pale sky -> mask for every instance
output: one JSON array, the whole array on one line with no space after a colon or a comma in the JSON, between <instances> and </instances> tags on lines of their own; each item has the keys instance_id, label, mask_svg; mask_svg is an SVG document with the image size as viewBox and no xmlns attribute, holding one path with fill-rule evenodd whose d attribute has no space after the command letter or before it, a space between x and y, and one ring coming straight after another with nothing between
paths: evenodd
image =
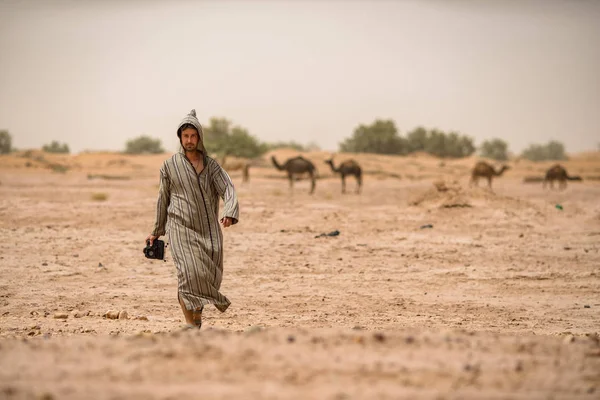
<instances>
[{"instance_id":1,"label":"pale sky","mask_svg":"<svg viewBox=\"0 0 600 400\"><path fill-rule=\"evenodd\" d=\"M0 0L0 129L9 129L16 148L37 148L54 140L68 143L73 153L85 150L123 150L127 140L145 134L160 139L169 151L177 149L176 125L194 107L202 124L214 116L228 118L263 141L315 142L325 150L334 150L360 124L371 124L376 118L393 119L402 135L419 125L473 136L477 145L493 137L505 139L514 153L533 143L561 140L570 152L596 149L600 140L600 1L487 1L465 0L379 1L152 1L148 0L98 1L31 1Z\"/></svg>"}]
</instances>

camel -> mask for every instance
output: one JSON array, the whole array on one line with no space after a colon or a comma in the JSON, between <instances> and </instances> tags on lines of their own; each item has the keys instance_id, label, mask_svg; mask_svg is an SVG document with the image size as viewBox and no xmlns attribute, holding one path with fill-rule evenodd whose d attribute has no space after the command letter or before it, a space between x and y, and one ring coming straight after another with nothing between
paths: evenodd
<instances>
[{"instance_id":1,"label":"camel","mask_svg":"<svg viewBox=\"0 0 600 400\"><path fill-rule=\"evenodd\" d=\"M315 174L316 168L312 162L300 156L288 159L283 165L279 164L274 155L271 158L274 165L278 170L283 171L287 171L289 181L290 185L290 189L293 189L293 183L294 175L299 175L304 173L308 173L311 178L311 189L310 194L313 194L315 189L316 184L315 179Z\"/></svg>"},{"instance_id":2,"label":"camel","mask_svg":"<svg viewBox=\"0 0 600 400\"><path fill-rule=\"evenodd\" d=\"M545 188L547 183L549 183L550 188L554 190L554 182L555 180L559 182L559 189L565 189L567 185L567 180L578 181L582 181L582 178L579 176L568 176L566 169L559 164L556 164L549 169L548 169L545 175L543 182L543 188Z\"/></svg>"},{"instance_id":3,"label":"camel","mask_svg":"<svg viewBox=\"0 0 600 400\"><path fill-rule=\"evenodd\" d=\"M475 166L472 171L470 186L475 185L477 186L479 178L487 178L489 188L491 189L492 185L492 178L495 176L500 176L511 167L503 165L501 169L497 171L489 164L483 161L479 161Z\"/></svg>"},{"instance_id":4,"label":"camel","mask_svg":"<svg viewBox=\"0 0 600 400\"><path fill-rule=\"evenodd\" d=\"M236 160L226 163L227 154L224 154L219 163L226 171L235 171L242 170L243 178L243 182L249 182L249 172L250 164L249 162Z\"/></svg>"},{"instance_id":5,"label":"camel","mask_svg":"<svg viewBox=\"0 0 600 400\"><path fill-rule=\"evenodd\" d=\"M325 163L330 165L331 168L334 173L340 173L342 181L342 193L345 193L346 186L345 179L347 175L351 175L355 176L357 183L356 193L360 193L361 188L362 184L362 169L356 161L352 160L348 160L344 161L336 169L333 163L333 156L330 160L325 160Z\"/></svg>"}]
</instances>

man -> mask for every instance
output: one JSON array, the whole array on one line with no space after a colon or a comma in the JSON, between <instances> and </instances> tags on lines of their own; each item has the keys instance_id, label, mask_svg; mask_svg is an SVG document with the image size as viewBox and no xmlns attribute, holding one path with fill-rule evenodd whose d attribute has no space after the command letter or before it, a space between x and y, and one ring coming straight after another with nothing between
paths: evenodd
<instances>
[{"instance_id":1,"label":"man","mask_svg":"<svg viewBox=\"0 0 600 400\"><path fill-rule=\"evenodd\" d=\"M213 304L223 313L231 303L220 291L223 271L223 237L218 218L219 204L220 197L224 200L224 212L220 221L225 228L237 223L239 218L239 207L235 190L230 178L217 162L208 156L204 147L202 127L196 117L194 109L179 124L177 132L181 145L181 150L163 163L160 172L160 185L158 198L156 223L152 232L146 239L152 244L154 240L168 232L172 257L176 266L178 281L178 299L187 323L200 328L202 323L202 311L205 304Z\"/></svg>"}]
</instances>

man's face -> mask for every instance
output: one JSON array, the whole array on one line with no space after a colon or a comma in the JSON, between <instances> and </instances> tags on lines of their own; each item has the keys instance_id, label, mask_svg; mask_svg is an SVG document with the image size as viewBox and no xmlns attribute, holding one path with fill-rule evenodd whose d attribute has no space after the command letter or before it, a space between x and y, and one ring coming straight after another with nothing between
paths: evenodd
<instances>
[{"instance_id":1,"label":"man's face","mask_svg":"<svg viewBox=\"0 0 600 400\"><path fill-rule=\"evenodd\" d=\"M199 138L198 132L192 128L187 128L181 132L181 141L183 146L186 151L193 151L197 149Z\"/></svg>"}]
</instances>

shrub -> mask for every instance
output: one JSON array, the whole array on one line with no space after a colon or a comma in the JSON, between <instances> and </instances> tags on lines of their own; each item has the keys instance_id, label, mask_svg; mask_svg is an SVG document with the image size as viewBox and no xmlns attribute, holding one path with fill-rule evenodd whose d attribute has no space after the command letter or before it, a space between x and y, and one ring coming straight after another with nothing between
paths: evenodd
<instances>
[{"instance_id":1,"label":"shrub","mask_svg":"<svg viewBox=\"0 0 600 400\"><path fill-rule=\"evenodd\" d=\"M203 127L204 135L204 145L209 154L213 153L230 155L238 157L253 158L257 157L265 153L268 149L268 144L262 143L245 129L241 127L232 127L232 122L224 118L211 118L210 122L207 126Z\"/></svg>"},{"instance_id":2,"label":"shrub","mask_svg":"<svg viewBox=\"0 0 600 400\"><path fill-rule=\"evenodd\" d=\"M91 197L92 200L95 201L105 201L108 199L108 195L105 193L93 193Z\"/></svg>"},{"instance_id":3,"label":"shrub","mask_svg":"<svg viewBox=\"0 0 600 400\"><path fill-rule=\"evenodd\" d=\"M500 139L494 139L483 142L480 149L480 155L483 157L493 159L499 161L506 161L508 158L508 146L506 142Z\"/></svg>"},{"instance_id":4,"label":"shrub","mask_svg":"<svg viewBox=\"0 0 600 400\"><path fill-rule=\"evenodd\" d=\"M164 153L160 139L153 139L148 136L143 135L136 138L129 140L126 144L125 153L130 154L155 154Z\"/></svg>"},{"instance_id":5,"label":"shrub","mask_svg":"<svg viewBox=\"0 0 600 400\"><path fill-rule=\"evenodd\" d=\"M533 161L556 160L566 160L567 158L565 151L564 145L562 143L555 141L549 141L546 145L532 144L528 148L524 150L521 156L526 159Z\"/></svg>"},{"instance_id":6,"label":"shrub","mask_svg":"<svg viewBox=\"0 0 600 400\"><path fill-rule=\"evenodd\" d=\"M57 141L52 141L51 143L43 146L42 149L44 152L53 153L67 154L71 152L70 151L69 146L65 143L61 144Z\"/></svg>"},{"instance_id":7,"label":"shrub","mask_svg":"<svg viewBox=\"0 0 600 400\"><path fill-rule=\"evenodd\" d=\"M376 120L372 125L359 125L354 131L353 136L347 139L339 145L341 152L376 153L381 154L406 154L408 151L408 145L405 139L399 136L395 123L391 120Z\"/></svg>"},{"instance_id":8,"label":"shrub","mask_svg":"<svg viewBox=\"0 0 600 400\"><path fill-rule=\"evenodd\" d=\"M8 131L6 130L0 130L0 154L7 154L11 152L12 148L12 138Z\"/></svg>"}]
</instances>

